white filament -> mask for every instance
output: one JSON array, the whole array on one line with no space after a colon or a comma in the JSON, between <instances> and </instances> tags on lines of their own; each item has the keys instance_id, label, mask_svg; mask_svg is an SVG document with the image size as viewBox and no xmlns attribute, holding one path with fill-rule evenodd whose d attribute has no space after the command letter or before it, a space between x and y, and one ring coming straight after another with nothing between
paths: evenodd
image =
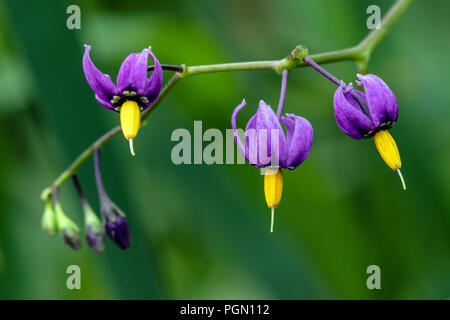
<instances>
[{"instance_id":1,"label":"white filament","mask_svg":"<svg viewBox=\"0 0 450 320\"><path fill-rule=\"evenodd\" d=\"M134 148L133 143L133 139L129 139L129 143L131 155L134 156L135 156Z\"/></svg>"},{"instance_id":2,"label":"white filament","mask_svg":"<svg viewBox=\"0 0 450 320\"><path fill-rule=\"evenodd\" d=\"M403 186L403 190L406 190L406 185L404 179L400 170L400 169L395 170L397 171L399 175Z\"/></svg>"},{"instance_id":3,"label":"white filament","mask_svg":"<svg viewBox=\"0 0 450 320\"><path fill-rule=\"evenodd\" d=\"M273 233L274 219L274 212L275 208L271 208L271 221L270 232Z\"/></svg>"}]
</instances>

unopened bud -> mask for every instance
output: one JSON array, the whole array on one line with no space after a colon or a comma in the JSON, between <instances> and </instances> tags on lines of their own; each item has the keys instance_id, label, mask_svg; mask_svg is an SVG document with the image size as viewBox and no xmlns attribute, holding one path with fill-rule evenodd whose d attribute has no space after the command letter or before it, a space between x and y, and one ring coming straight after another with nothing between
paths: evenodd
<instances>
[{"instance_id":1,"label":"unopened bud","mask_svg":"<svg viewBox=\"0 0 450 320\"><path fill-rule=\"evenodd\" d=\"M89 204L85 203L83 207L85 222L85 231L87 240L89 245L94 252L99 253L104 252L104 236L105 230L102 223L90 206Z\"/></svg>"},{"instance_id":2,"label":"unopened bud","mask_svg":"<svg viewBox=\"0 0 450 320\"><path fill-rule=\"evenodd\" d=\"M58 230L58 228L55 213L53 209L51 197L46 200L45 209L42 218L41 223L42 229L50 236L51 236L55 235Z\"/></svg>"},{"instance_id":3,"label":"unopened bud","mask_svg":"<svg viewBox=\"0 0 450 320\"><path fill-rule=\"evenodd\" d=\"M71 219L67 217L58 201L55 205L55 210L58 228L58 229L66 244L68 244L72 249L76 250L80 249L81 245L81 240L80 231L78 227Z\"/></svg>"}]
</instances>

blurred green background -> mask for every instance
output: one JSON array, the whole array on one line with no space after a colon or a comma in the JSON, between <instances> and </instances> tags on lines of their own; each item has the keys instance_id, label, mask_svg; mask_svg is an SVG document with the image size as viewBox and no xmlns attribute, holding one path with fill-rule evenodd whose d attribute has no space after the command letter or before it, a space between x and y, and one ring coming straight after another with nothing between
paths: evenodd
<instances>
[{"instance_id":1,"label":"blurred green background","mask_svg":"<svg viewBox=\"0 0 450 320\"><path fill-rule=\"evenodd\" d=\"M341 132L334 121L332 102L335 86L311 69L296 70L290 77L285 110L308 118L314 127L315 135L311 155L299 169L286 173L283 198L277 212L275 234L269 234L269 213L263 196L263 178L250 165L174 165L170 160L172 131L181 127L193 132L193 120L203 120L203 128L230 129L230 115L244 97L249 104L239 115L239 126L245 126L261 98L274 107L278 103L280 79L274 72L262 71L200 75L181 81L151 116L135 142L137 157L130 157L126 140L118 136L104 147L102 160L105 185L111 197L127 213L132 237L132 248L122 252L108 239L105 254L95 255L84 240L82 251L74 252L57 236L49 239L39 227L44 206L38 195L91 142L119 122L118 115L99 106L84 77L81 61L85 43L91 44L93 62L114 79L125 56L150 45L161 63L190 65L283 58L298 44L306 45L312 54L356 45L368 32L366 8L375 1L287 1L205 1L32 1L0 0L0 299L320 299L446 299L450 297L450 161L449 34L450 1L415 1L372 55L368 71L382 77L395 91L400 107L399 123L390 131L399 145L408 190L403 192L397 175L384 164L371 141L354 141ZM70 180L62 186L62 204L69 216L82 226L82 211ZM91 204L98 209L92 157L80 168L79 177ZM328 70L348 82L355 80L355 63L341 62L327 65ZM81 7L81 30L66 29L66 7L75 3ZM72 264L81 266L81 290L66 289L66 267ZM367 268L373 264L381 266L381 290L366 289ZM383 15L394 2L377 1Z\"/></svg>"}]
</instances>

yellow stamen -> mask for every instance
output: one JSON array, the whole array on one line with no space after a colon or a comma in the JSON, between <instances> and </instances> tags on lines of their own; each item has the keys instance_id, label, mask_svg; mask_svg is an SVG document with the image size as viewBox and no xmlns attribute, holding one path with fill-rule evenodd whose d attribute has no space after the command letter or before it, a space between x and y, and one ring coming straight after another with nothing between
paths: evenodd
<instances>
[{"instance_id":1,"label":"yellow stamen","mask_svg":"<svg viewBox=\"0 0 450 320\"><path fill-rule=\"evenodd\" d=\"M277 168L267 168L265 173L264 182L264 187L265 197L268 207L272 209L271 212L271 225L270 232L273 232L274 218L274 210L278 205L281 199L283 186L283 178L281 169Z\"/></svg>"},{"instance_id":2,"label":"yellow stamen","mask_svg":"<svg viewBox=\"0 0 450 320\"><path fill-rule=\"evenodd\" d=\"M133 156L135 155L133 147L133 140L136 136L138 132L140 125L140 110L138 105L135 101L127 100L122 105L120 109L120 118L122 131L125 138L129 141L130 147L130 151Z\"/></svg>"},{"instance_id":3,"label":"yellow stamen","mask_svg":"<svg viewBox=\"0 0 450 320\"><path fill-rule=\"evenodd\" d=\"M400 170L401 166L401 161L398 149L394 139L387 130L381 130L375 134L374 138L374 142L377 149L383 159L386 163L392 170L397 171L399 175L403 185L403 189L406 190L406 186L402 175Z\"/></svg>"}]
</instances>

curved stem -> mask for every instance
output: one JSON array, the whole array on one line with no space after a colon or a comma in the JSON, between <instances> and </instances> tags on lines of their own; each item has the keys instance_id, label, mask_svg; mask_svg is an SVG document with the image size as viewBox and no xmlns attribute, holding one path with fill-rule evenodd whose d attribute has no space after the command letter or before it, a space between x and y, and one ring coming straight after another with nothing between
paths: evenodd
<instances>
[{"instance_id":1,"label":"curved stem","mask_svg":"<svg viewBox=\"0 0 450 320\"><path fill-rule=\"evenodd\" d=\"M312 55L308 56L318 64L323 64L340 61L345 61L352 60L357 62L359 67L367 68L367 63L371 53L378 43L384 38L401 15L412 2L412 0L397 0L385 16L381 24L381 29L376 29L372 31L356 46L340 50ZM153 105L141 114L141 121L148 117L172 88L180 79L193 75L220 72L261 70L270 70L278 72L279 68L285 63L286 59L280 60L276 60L245 62L218 64L198 66L184 66L162 65L163 69L168 70L177 71L160 93L160 95ZM92 154L94 150L100 148L121 131L121 127L117 126L112 129L96 140L75 159L54 181L51 185L42 191L41 196L42 200L47 200L59 185L76 173L79 166ZM302 59L298 59L292 62L292 68L301 68L308 65Z\"/></svg>"},{"instance_id":2,"label":"curved stem","mask_svg":"<svg viewBox=\"0 0 450 320\"><path fill-rule=\"evenodd\" d=\"M286 94L287 84L289 75L289 71L287 69L283 69L282 74L282 80L280 96L279 102L277 110L277 118L280 119L282 115L283 111Z\"/></svg>"}]
</instances>

